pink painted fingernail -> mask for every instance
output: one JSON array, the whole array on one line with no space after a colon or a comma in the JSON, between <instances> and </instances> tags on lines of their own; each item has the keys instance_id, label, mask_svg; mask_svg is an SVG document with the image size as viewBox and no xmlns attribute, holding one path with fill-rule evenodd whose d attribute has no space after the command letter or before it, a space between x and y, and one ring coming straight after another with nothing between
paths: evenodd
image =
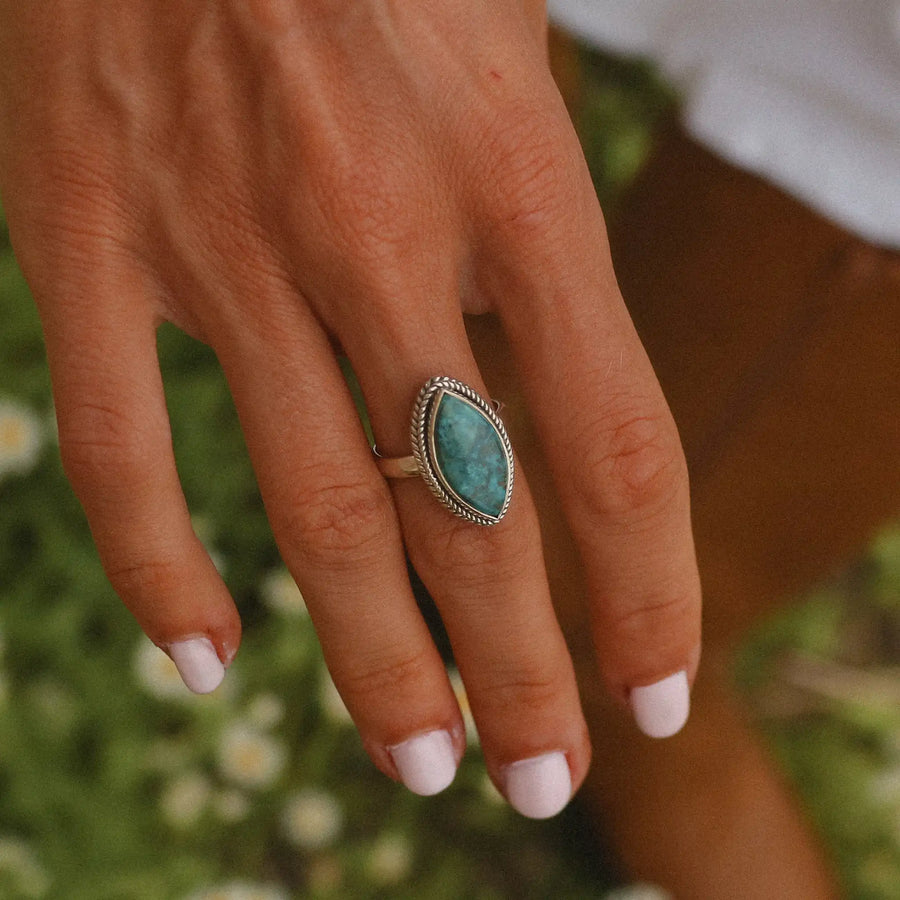
<instances>
[{"instance_id":1,"label":"pink painted fingernail","mask_svg":"<svg viewBox=\"0 0 900 900\"><path fill-rule=\"evenodd\" d=\"M195 693L202 694L210 693L217 688L224 678L225 668L221 662L211 641L207 638L195 638L171 644L168 648L168 652L175 664L186 686Z\"/></svg>"},{"instance_id":2,"label":"pink painted fingernail","mask_svg":"<svg viewBox=\"0 0 900 900\"><path fill-rule=\"evenodd\" d=\"M457 760L451 736L446 730L435 730L414 737L398 745L388 748L402 781L407 788L418 795L431 796L442 791L453 782L457 769Z\"/></svg>"},{"instance_id":3,"label":"pink painted fingernail","mask_svg":"<svg viewBox=\"0 0 900 900\"><path fill-rule=\"evenodd\" d=\"M543 819L558 815L571 799L572 787L570 770L564 753L557 751L518 761L506 767L504 771L506 796L511 806L524 816L536 819Z\"/></svg>"},{"instance_id":4,"label":"pink painted fingernail","mask_svg":"<svg viewBox=\"0 0 900 900\"><path fill-rule=\"evenodd\" d=\"M650 737L663 738L676 734L685 724L688 718L690 709L690 690L686 672L682 671L647 686L635 688L631 691L630 701L635 721L642 732Z\"/></svg>"}]
</instances>

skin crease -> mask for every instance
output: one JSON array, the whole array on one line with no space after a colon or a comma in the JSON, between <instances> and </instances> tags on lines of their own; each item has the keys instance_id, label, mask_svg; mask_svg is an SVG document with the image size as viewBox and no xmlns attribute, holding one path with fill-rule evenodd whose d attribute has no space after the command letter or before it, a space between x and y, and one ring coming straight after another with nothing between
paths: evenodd
<instances>
[{"instance_id":1,"label":"skin crease","mask_svg":"<svg viewBox=\"0 0 900 900\"><path fill-rule=\"evenodd\" d=\"M615 284L603 223L581 152L546 66L543 6L530 3L241 0L179 4L136 0L119 14L92 0L0 2L0 184L12 241L43 318L65 468L85 508L106 572L143 629L162 648L190 636L208 636L226 665L238 650L241 624L227 590L193 532L175 469L155 347L155 328L167 320L214 347L230 385L279 549L307 599L330 669L376 765L397 779L388 748L429 730L446 728L461 756L465 734L456 701L406 581L404 546L441 609L480 730L487 768L502 791L508 764L558 750L566 755L574 788L585 778L590 752L571 663L551 605L527 478L519 474L508 517L488 530L450 517L417 479L386 484L375 468L333 355L339 345L358 372L379 446L388 455L406 455L409 412L419 386L433 374L451 374L487 394L466 339L462 313L491 312L501 320L516 357L524 392L586 570L601 674L623 704L631 690L685 669L692 681L699 661L699 587L690 528L687 478L677 432Z\"/></svg>"}]
</instances>

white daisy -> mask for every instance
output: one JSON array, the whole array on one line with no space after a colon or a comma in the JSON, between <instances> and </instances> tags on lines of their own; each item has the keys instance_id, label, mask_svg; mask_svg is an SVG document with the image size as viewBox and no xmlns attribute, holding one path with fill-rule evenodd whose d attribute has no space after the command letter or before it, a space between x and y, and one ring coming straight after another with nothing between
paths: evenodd
<instances>
[{"instance_id":1,"label":"white daisy","mask_svg":"<svg viewBox=\"0 0 900 900\"><path fill-rule=\"evenodd\" d=\"M282 823L284 834L291 843L300 848L310 850L320 849L329 845L335 840L342 830L344 819L343 811L337 800L332 794L318 788L307 788L293 795L285 805L282 815Z\"/></svg>"},{"instance_id":2,"label":"white daisy","mask_svg":"<svg viewBox=\"0 0 900 900\"><path fill-rule=\"evenodd\" d=\"M17 895L26 898L40 898L46 895L50 887L51 879L40 863L32 847L23 840L14 836L1 836L0 841L0 876L5 875L15 884L18 891ZM7 878L0 877L0 881L6 882Z\"/></svg>"},{"instance_id":3,"label":"white daisy","mask_svg":"<svg viewBox=\"0 0 900 900\"><path fill-rule=\"evenodd\" d=\"M252 700L247 709L246 717L252 724L261 729L270 729L278 725L284 717L285 709L285 702L274 693L265 693L259 695Z\"/></svg>"},{"instance_id":4,"label":"white daisy","mask_svg":"<svg viewBox=\"0 0 900 900\"><path fill-rule=\"evenodd\" d=\"M284 889L270 885L245 885L244 893L239 900L289 900L289 896Z\"/></svg>"},{"instance_id":5,"label":"white daisy","mask_svg":"<svg viewBox=\"0 0 900 900\"><path fill-rule=\"evenodd\" d=\"M218 749L218 762L220 771L225 778L238 786L257 789L266 788L274 783L283 770L287 756L286 748L283 743L246 722L237 722L226 729L221 736Z\"/></svg>"},{"instance_id":6,"label":"white daisy","mask_svg":"<svg viewBox=\"0 0 900 900\"><path fill-rule=\"evenodd\" d=\"M870 780L868 787L871 800L879 806L892 806L897 804L900 799L900 765L895 764L878 771Z\"/></svg>"},{"instance_id":7,"label":"white daisy","mask_svg":"<svg viewBox=\"0 0 900 900\"><path fill-rule=\"evenodd\" d=\"M373 881L380 885L396 885L403 881L408 875L411 869L413 858L412 848L408 839L401 834L394 833L382 836L371 849L367 862L367 870Z\"/></svg>"},{"instance_id":8,"label":"white daisy","mask_svg":"<svg viewBox=\"0 0 900 900\"><path fill-rule=\"evenodd\" d=\"M140 685L151 694L159 698L189 700L195 696L184 684L174 663L169 656L145 637L138 642L133 659L133 670Z\"/></svg>"},{"instance_id":9,"label":"white daisy","mask_svg":"<svg viewBox=\"0 0 900 900\"><path fill-rule=\"evenodd\" d=\"M136 645L132 660L132 670L137 682L146 692L160 699L177 701L192 706L219 707L224 710L232 707L235 699L241 692L240 666L229 667L228 675L214 692L206 694L196 694L186 687L175 664L170 657L147 638L142 636Z\"/></svg>"},{"instance_id":10,"label":"white daisy","mask_svg":"<svg viewBox=\"0 0 900 900\"><path fill-rule=\"evenodd\" d=\"M40 420L30 409L13 401L0 400L0 478L8 474L25 474L33 468L39 458L44 439L43 430Z\"/></svg>"},{"instance_id":11,"label":"white daisy","mask_svg":"<svg viewBox=\"0 0 900 900\"><path fill-rule=\"evenodd\" d=\"M202 889L191 894L185 900L289 900L289 894L282 888L274 885L260 884L237 880L217 886Z\"/></svg>"},{"instance_id":12,"label":"white daisy","mask_svg":"<svg viewBox=\"0 0 900 900\"><path fill-rule=\"evenodd\" d=\"M174 779L164 788L159 801L161 812L168 823L177 828L187 828L195 824L199 820L207 805L211 794L211 786L209 780L199 772L187 772Z\"/></svg>"},{"instance_id":13,"label":"white daisy","mask_svg":"<svg viewBox=\"0 0 900 900\"><path fill-rule=\"evenodd\" d=\"M288 616L299 617L307 616L308 612L305 601L299 589L288 571L282 567L267 574L260 585L260 593L264 602L271 610Z\"/></svg>"}]
</instances>

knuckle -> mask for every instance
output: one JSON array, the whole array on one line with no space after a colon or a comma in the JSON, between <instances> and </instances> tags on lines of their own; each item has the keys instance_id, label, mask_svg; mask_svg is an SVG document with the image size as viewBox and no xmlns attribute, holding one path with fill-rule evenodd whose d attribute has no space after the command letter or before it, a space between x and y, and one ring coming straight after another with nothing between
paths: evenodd
<instances>
[{"instance_id":1,"label":"knuckle","mask_svg":"<svg viewBox=\"0 0 900 900\"><path fill-rule=\"evenodd\" d=\"M618 653L632 651L635 655L644 656L649 646L655 648L655 656L659 656L668 646L682 643L686 633L693 634L694 625L698 620L696 598L686 593L661 595L638 606L609 613L603 631L607 638L615 642Z\"/></svg>"},{"instance_id":2,"label":"knuckle","mask_svg":"<svg viewBox=\"0 0 900 900\"><path fill-rule=\"evenodd\" d=\"M414 172L418 167L411 164L402 150L395 148L381 153L379 158L361 158L330 163L313 187L312 197L317 203L319 217L324 226L324 235L341 251L349 251L349 257L361 271L391 263L401 263L421 247L423 236L423 208L419 199L425 192L425 185L417 184Z\"/></svg>"},{"instance_id":3,"label":"knuckle","mask_svg":"<svg viewBox=\"0 0 900 900\"><path fill-rule=\"evenodd\" d=\"M17 257L39 304L44 296L62 293L70 297L82 297L86 285L96 286L100 264L113 270L132 264L142 247L146 223L141 217L141 206L129 194L129 189L110 172L117 167L101 153L90 153L52 147L38 152L32 168L42 176L38 182L28 173L18 180L16 192L11 196L10 220L18 237ZM25 203L19 202L19 197L28 197Z\"/></svg>"},{"instance_id":4,"label":"knuckle","mask_svg":"<svg viewBox=\"0 0 900 900\"><path fill-rule=\"evenodd\" d=\"M577 180L567 144L555 120L549 120L547 115L531 111L516 117L515 121L496 130L490 149L493 165L484 170L489 183L487 215L490 221L501 230L513 230L525 238L531 232L541 232L568 214L578 194Z\"/></svg>"},{"instance_id":5,"label":"knuckle","mask_svg":"<svg viewBox=\"0 0 900 900\"><path fill-rule=\"evenodd\" d=\"M184 589L185 571L171 559L160 557L125 561L105 561L105 569L108 579L120 597L130 601L146 598L171 597Z\"/></svg>"},{"instance_id":6,"label":"knuckle","mask_svg":"<svg viewBox=\"0 0 900 900\"><path fill-rule=\"evenodd\" d=\"M395 698L407 696L429 677L432 659L428 652L420 650L412 652L406 651L396 652L398 648L394 648L390 655L370 658L357 663L353 669L342 673L341 682L342 692L364 707L370 698L381 704L386 697Z\"/></svg>"},{"instance_id":7,"label":"knuckle","mask_svg":"<svg viewBox=\"0 0 900 900\"><path fill-rule=\"evenodd\" d=\"M526 567L530 545L521 533L517 535L503 524L487 527L479 527L455 518L442 529L435 529L419 551L423 559L422 568L437 579L451 580L458 590L475 587L487 582L501 584Z\"/></svg>"},{"instance_id":8,"label":"knuckle","mask_svg":"<svg viewBox=\"0 0 900 900\"><path fill-rule=\"evenodd\" d=\"M133 234L134 204L128 194L127 182L112 175L119 169L106 151L85 148L82 140L78 147L54 148L54 153L41 161L45 171L45 178L39 189L34 192L39 201L29 206L31 225L39 229L46 240L83 252L95 252L99 246L116 251L126 249Z\"/></svg>"},{"instance_id":9,"label":"knuckle","mask_svg":"<svg viewBox=\"0 0 900 900\"><path fill-rule=\"evenodd\" d=\"M68 477L76 488L103 482L126 485L152 476L156 466L154 454L143 430L122 410L114 406L91 402L81 404L67 413L60 421L60 450L63 467Z\"/></svg>"},{"instance_id":10,"label":"knuckle","mask_svg":"<svg viewBox=\"0 0 900 900\"><path fill-rule=\"evenodd\" d=\"M215 166L209 166L203 174L194 178L189 191L185 192L182 201L188 232L181 240L186 244L196 244L197 248L218 261L239 261L253 269L257 268L253 264L267 243L254 204L243 189L242 179L225 170L217 171Z\"/></svg>"},{"instance_id":11,"label":"knuckle","mask_svg":"<svg viewBox=\"0 0 900 900\"><path fill-rule=\"evenodd\" d=\"M560 666L548 665L535 662L527 666L520 666L513 670L505 673L486 688L486 695L490 698L489 703L508 713L513 711L518 715L540 714L550 708L557 706L566 694L569 682L566 671Z\"/></svg>"},{"instance_id":12,"label":"knuckle","mask_svg":"<svg viewBox=\"0 0 900 900\"><path fill-rule=\"evenodd\" d=\"M386 536L390 533L395 517L392 503L387 487L379 484L361 481L341 484L329 484L307 492L299 498L287 519L285 530L288 541L302 553L306 564L315 567L335 567L350 559L357 561L382 552Z\"/></svg>"},{"instance_id":13,"label":"knuckle","mask_svg":"<svg viewBox=\"0 0 900 900\"><path fill-rule=\"evenodd\" d=\"M599 443L595 441L585 460L586 477L582 498L588 509L603 516L652 515L668 507L687 485L687 471L682 449L674 424L668 414L649 414L644 412L619 417L613 429L603 428L607 438Z\"/></svg>"}]
</instances>

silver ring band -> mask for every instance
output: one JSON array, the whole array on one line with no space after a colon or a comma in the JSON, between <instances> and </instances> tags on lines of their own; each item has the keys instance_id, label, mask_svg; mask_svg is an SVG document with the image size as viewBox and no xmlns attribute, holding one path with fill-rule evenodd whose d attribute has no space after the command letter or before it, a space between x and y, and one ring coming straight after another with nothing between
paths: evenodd
<instances>
[{"instance_id":1,"label":"silver ring band","mask_svg":"<svg viewBox=\"0 0 900 900\"><path fill-rule=\"evenodd\" d=\"M428 380L419 393L413 410L410 432L413 455L391 458L383 457L373 448L379 470L387 478L422 477L438 500L455 515L480 525L494 525L504 517L510 504L514 475L514 459L507 432L493 405L464 383L447 376L437 376Z\"/></svg>"},{"instance_id":2,"label":"silver ring band","mask_svg":"<svg viewBox=\"0 0 900 900\"><path fill-rule=\"evenodd\" d=\"M376 460L376 465L383 476L387 478L402 478L417 477L421 475L415 456L411 455L403 457L388 458L381 456L376 447L372 447Z\"/></svg>"}]
</instances>

